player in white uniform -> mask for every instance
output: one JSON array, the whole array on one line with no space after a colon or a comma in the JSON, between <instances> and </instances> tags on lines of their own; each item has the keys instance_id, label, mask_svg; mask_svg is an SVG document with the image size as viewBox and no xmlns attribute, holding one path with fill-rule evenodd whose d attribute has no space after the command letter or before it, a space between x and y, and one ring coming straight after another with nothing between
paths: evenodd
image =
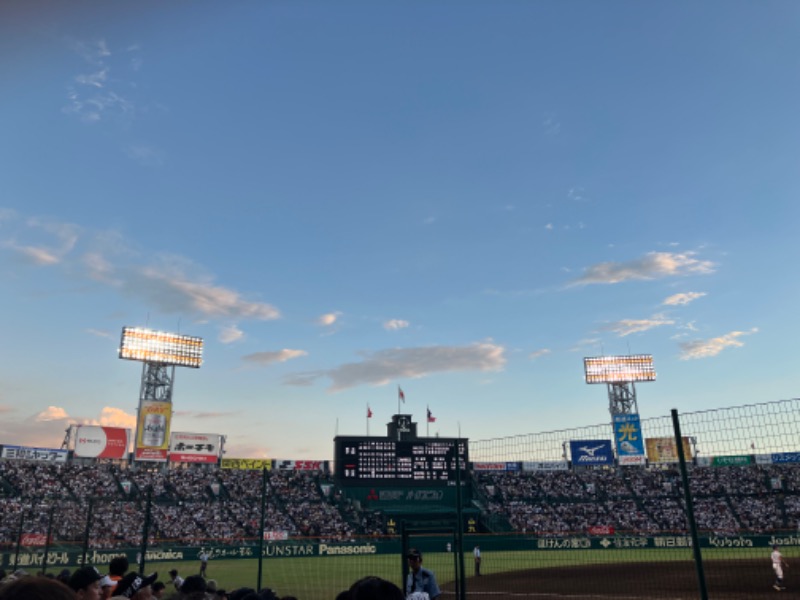
<instances>
[{"instance_id":1,"label":"player in white uniform","mask_svg":"<svg viewBox=\"0 0 800 600\"><path fill-rule=\"evenodd\" d=\"M788 566L785 561L784 561L778 545L773 545L773 550L771 554L772 567L775 573L776 579L773 588L778 591L782 591L786 589L783 583L783 569Z\"/></svg>"}]
</instances>

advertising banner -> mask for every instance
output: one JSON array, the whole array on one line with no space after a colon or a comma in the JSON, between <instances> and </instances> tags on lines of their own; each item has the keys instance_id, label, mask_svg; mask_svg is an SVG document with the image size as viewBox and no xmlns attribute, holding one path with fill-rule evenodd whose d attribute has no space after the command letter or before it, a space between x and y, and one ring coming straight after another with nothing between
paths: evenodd
<instances>
[{"instance_id":1,"label":"advertising banner","mask_svg":"<svg viewBox=\"0 0 800 600\"><path fill-rule=\"evenodd\" d=\"M276 460L273 468L280 470L318 471L324 470L326 461L314 460Z\"/></svg>"},{"instance_id":2,"label":"advertising banner","mask_svg":"<svg viewBox=\"0 0 800 600\"><path fill-rule=\"evenodd\" d=\"M169 453L169 460L172 462L183 462L216 464L219 456L221 436L217 434L203 434L175 432L171 434Z\"/></svg>"},{"instance_id":3,"label":"advertising banner","mask_svg":"<svg viewBox=\"0 0 800 600\"><path fill-rule=\"evenodd\" d=\"M5 459L30 460L45 462L66 463L68 454L67 450L28 447L4 445L2 449L1 457Z\"/></svg>"},{"instance_id":4,"label":"advertising banner","mask_svg":"<svg viewBox=\"0 0 800 600\"><path fill-rule=\"evenodd\" d=\"M31 547L38 546L43 547L47 545L47 535L44 533L23 533L20 538L20 543L22 546Z\"/></svg>"},{"instance_id":5,"label":"advertising banner","mask_svg":"<svg viewBox=\"0 0 800 600\"><path fill-rule=\"evenodd\" d=\"M473 462L472 467L474 471L506 471L506 462Z\"/></svg>"},{"instance_id":6,"label":"advertising banner","mask_svg":"<svg viewBox=\"0 0 800 600\"><path fill-rule=\"evenodd\" d=\"M568 462L563 460L559 461L542 461L536 462L528 461L522 462L522 471L564 471L568 470Z\"/></svg>"},{"instance_id":7,"label":"advertising banner","mask_svg":"<svg viewBox=\"0 0 800 600\"><path fill-rule=\"evenodd\" d=\"M613 423L618 461L620 465L632 465L645 463L644 447L644 442L641 430L639 415L635 413L629 414L618 414L613 416Z\"/></svg>"},{"instance_id":8,"label":"advertising banner","mask_svg":"<svg viewBox=\"0 0 800 600\"><path fill-rule=\"evenodd\" d=\"M613 458L611 444L611 440L570 440L570 451L573 467L582 466L608 465L613 464Z\"/></svg>"},{"instance_id":9,"label":"advertising banner","mask_svg":"<svg viewBox=\"0 0 800 600\"><path fill-rule=\"evenodd\" d=\"M796 463L800 462L800 452L784 452L782 453L775 453L771 454L771 461L773 464L786 463Z\"/></svg>"},{"instance_id":10,"label":"advertising banner","mask_svg":"<svg viewBox=\"0 0 800 600\"><path fill-rule=\"evenodd\" d=\"M136 441L136 460L159 462L166 462L169 448L169 436L172 412L172 402L142 401L138 425L138 437Z\"/></svg>"},{"instance_id":11,"label":"advertising banner","mask_svg":"<svg viewBox=\"0 0 800 600\"><path fill-rule=\"evenodd\" d=\"M126 459L127 457L130 439L130 430L121 428L79 425L76 430L75 445L74 452L76 457L93 458Z\"/></svg>"},{"instance_id":12,"label":"advertising banner","mask_svg":"<svg viewBox=\"0 0 800 600\"><path fill-rule=\"evenodd\" d=\"M745 466L751 464L752 460L750 455L733 455L729 456L714 456L712 459L712 467L737 466Z\"/></svg>"},{"instance_id":13,"label":"advertising banner","mask_svg":"<svg viewBox=\"0 0 800 600\"><path fill-rule=\"evenodd\" d=\"M277 541L288 540L289 536L287 531L263 531L263 539L269 541Z\"/></svg>"},{"instance_id":14,"label":"advertising banner","mask_svg":"<svg viewBox=\"0 0 800 600\"><path fill-rule=\"evenodd\" d=\"M647 459L651 464L658 463L679 463L679 458L675 439L670 437L665 437L661 438L648 438L645 440ZM682 440L683 451L686 462L691 462L692 458L690 438L683 436Z\"/></svg>"},{"instance_id":15,"label":"advertising banner","mask_svg":"<svg viewBox=\"0 0 800 600\"><path fill-rule=\"evenodd\" d=\"M236 458L222 458L220 466L223 469L257 470L272 470L272 459L258 459Z\"/></svg>"}]
</instances>

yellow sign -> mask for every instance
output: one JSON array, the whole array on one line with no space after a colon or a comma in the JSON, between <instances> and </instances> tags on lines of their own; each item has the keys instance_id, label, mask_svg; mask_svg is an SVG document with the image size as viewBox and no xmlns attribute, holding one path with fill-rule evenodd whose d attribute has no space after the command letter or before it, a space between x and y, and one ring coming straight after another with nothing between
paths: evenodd
<instances>
[{"instance_id":1,"label":"yellow sign","mask_svg":"<svg viewBox=\"0 0 800 600\"><path fill-rule=\"evenodd\" d=\"M647 438L645 441L647 458L650 463L675 463L679 462L677 446L674 438L665 437L663 438ZM684 456L687 461L692 461L691 445L688 437L682 437L682 441Z\"/></svg>"},{"instance_id":2,"label":"yellow sign","mask_svg":"<svg viewBox=\"0 0 800 600\"><path fill-rule=\"evenodd\" d=\"M142 401L140 410L138 426L138 434L136 442L136 460L166 461L169 445L172 410L172 403L159 401Z\"/></svg>"},{"instance_id":3,"label":"yellow sign","mask_svg":"<svg viewBox=\"0 0 800 600\"><path fill-rule=\"evenodd\" d=\"M221 469L254 470L272 470L273 459L247 459L223 458L221 461Z\"/></svg>"}]
</instances>

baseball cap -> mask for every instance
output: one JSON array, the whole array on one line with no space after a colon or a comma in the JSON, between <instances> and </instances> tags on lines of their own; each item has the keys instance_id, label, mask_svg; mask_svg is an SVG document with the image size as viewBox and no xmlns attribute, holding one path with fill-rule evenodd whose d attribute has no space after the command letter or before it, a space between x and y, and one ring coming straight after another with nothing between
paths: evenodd
<instances>
[{"instance_id":1,"label":"baseball cap","mask_svg":"<svg viewBox=\"0 0 800 600\"><path fill-rule=\"evenodd\" d=\"M406 555L406 558L415 558L422 559L422 555L420 551L419 550L415 548L410 548Z\"/></svg>"},{"instance_id":2,"label":"baseball cap","mask_svg":"<svg viewBox=\"0 0 800 600\"><path fill-rule=\"evenodd\" d=\"M148 576L144 577L135 572L132 572L125 575L118 583L114 591L114 596L122 596L126 598L131 598L140 590L147 586L152 585L156 580L159 574L153 573Z\"/></svg>"},{"instance_id":3,"label":"baseball cap","mask_svg":"<svg viewBox=\"0 0 800 600\"><path fill-rule=\"evenodd\" d=\"M70 578L68 582L69 587L76 591L76 592L85 588L97 581L101 580L104 576L94 567L84 567L75 571Z\"/></svg>"},{"instance_id":4,"label":"baseball cap","mask_svg":"<svg viewBox=\"0 0 800 600\"><path fill-rule=\"evenodd\" d=\"M180 588L180 592L183 594L189 594L195 592L201 592L205 593L207 590L207 585L205 579L199 575L191 575L186 578Z\"/></svg>"}]
</instances>

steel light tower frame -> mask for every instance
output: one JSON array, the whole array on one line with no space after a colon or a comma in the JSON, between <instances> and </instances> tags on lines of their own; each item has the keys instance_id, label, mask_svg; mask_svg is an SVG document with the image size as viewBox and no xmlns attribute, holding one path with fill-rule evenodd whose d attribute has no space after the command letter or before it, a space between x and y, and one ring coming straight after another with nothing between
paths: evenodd
<instances>
[{"instance_id":1,"label":"steel light tower frame","mask_svg":"<svg viewBox=\"0 0 800 600\"><path fill-rule=\"evenodd\" d=\"M608 392L610 416L628 414L638 414L638 406L635 386L635 382L647 382L656 380L656 373L654 368L652 355L639 354L638 355L588 357L584 358L585 379L587 384L606 383Z\"/></svg>"},{"instance_id":2,"label":"steel light tower frame","mask_svg":"<svg viewBox=\"0 0 800 600\"><path fill-rule=\"evenodd\" d=\"M139 441L142 407L144 402L160 402L172 404L176 365L198 369L202 364L203 338L136 327L123 327L118 353L120 359L144 362L140 386L139 402L137 408L137 422L134 440L134 447Z\"/></svg>"}]
</instances>

